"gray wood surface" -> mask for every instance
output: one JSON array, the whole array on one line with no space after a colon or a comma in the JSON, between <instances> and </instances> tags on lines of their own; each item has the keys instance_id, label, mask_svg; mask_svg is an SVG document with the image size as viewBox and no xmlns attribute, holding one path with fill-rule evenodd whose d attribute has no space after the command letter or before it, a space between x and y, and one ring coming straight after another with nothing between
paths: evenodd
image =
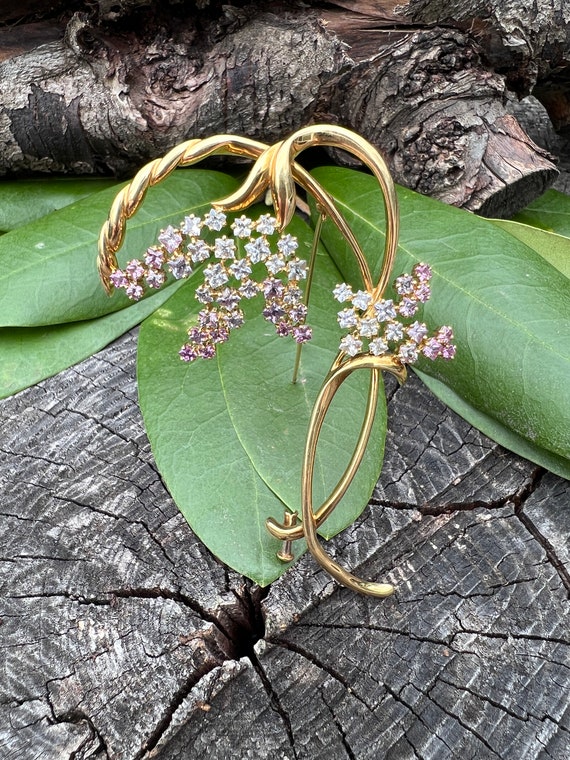
<instances>
[{"instance_id":1,"label":"gray wood surface","mask_svg":"<svg viewBox=\"0 0 570 760\"><path fill-rule=\"evenodd\" d=\"M371 503L357 524L329 543L336 558L366 577L393 580L398 593L383 601L361 597L337 586L307 556L268 589L260 589L222 566L199 543L169 497L154 466L136 400L134 333L91 359L0 404L1 563L0 568L0 750L1 760L186 760L190 758L310 759L506 758L567 760L570 748L570 637L568 627L570 580L570 484L502 450L443 407L414 377L401 389L389 388L390 430L384 471Z\"/></svg>"}]
</instances>

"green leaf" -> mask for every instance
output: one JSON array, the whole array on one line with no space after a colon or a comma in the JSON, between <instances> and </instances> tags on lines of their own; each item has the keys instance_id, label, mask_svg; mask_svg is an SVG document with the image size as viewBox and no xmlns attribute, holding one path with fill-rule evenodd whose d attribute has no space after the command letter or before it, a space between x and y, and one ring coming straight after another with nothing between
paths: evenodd
<instances>
[{"instance_id":1,"label":"green leaf","mask_svg":"<svg viewBox=\"0 0 570 760\"><path fill-rule=\"evenodd\" d=\"M565 236L570 238L570 196L552 189L546 192L527 207L513 217L513 221L528 225Z\"/></svg>"},{"instance_id":2,"label":"green leaf","mask_svg":"<svg viewBox=\"0 0 570 760\"><path fill-rule=\"evenodd\" d=\"M462 398L442 382L416 369L416 373L433 393L450 408L503 447L566 479L570 479L570 461L535 445L477 409L471 406Z\"/></svg>"},{"instance_id":3,"label":"green leaf","mask_svg":"<svg viewBox=\"0 0 570 760\"><path fill-rule=\"evenodd\" d=\"M109 299L102 287L96 270L97 239L117 190L115 186L0 237L0 326L39 326L92 319L121 309L132 304L123 293L116 293ZM129 223L124 245L120 252L120 260L125 261L140 256L155 239L160 228L180 222L185 214L193 211L199 213L218 197L224 196L235 188L236 182L229 176L216 172L200 170L183 170L175 173L150 191L141 208Z\"/></svg>"},{"instance_id":4,"label":"green leaf","mask_svg":"<svg viewBox=\"0 0 570 760\"><path fill-rule=\"evenodd\" d=\"M175 283L172 287L156 294L126 309L91 320L43 327L32 327L0 328L0 398L4 398L54 375L92 355L143 320L170 297L181 283Z\"/></svg>"},{"instance_id":5,"label":"green leaf","mask_svg":"<svg viewBox=\"0 0 570 760\"><path fill-rule=\"evenodd\" d=\"M199 273L141 326L138 357L139 396L145 423L157 465L175 501L201 540L224 562L261 585L269 584L289 567L275 557L281 544L270 536L263 524L269 515L282 520L285 509L300 509L301 460L311 411L318 390L336 354L339 337L332 289L340 276L327 255L321 252L307 321L314 327L314 337L303 349L300 379L294 386L291 381L296 345L289 339L277 338L273 327L261 317L261 296L244 305L246 321L218 351L217 359L184 364L176 354L185 339L190 319L200 307L192 295ZM315 506L330 493L349 460L362 423L369 379L368 373L355 373L339 392L323 426L315 469ZM325 533L329 536L351 523L367 504L380 471L385 430L385 407L383 393L366 458L346 497L327 522ZM310 244L312 233L304 223L296 220L287 228L299 237L301 250ZM303 542L294 542L297 555L303 551Z\"/></svg>"},{"instance_id":6,"label":"green leaf","mask_svg":"<svg viewBox=\"0 0 570 760\"><path fill-rule=\"evenodd\" d=\"M117 180L98 178L50 178L38 180L7 180L0 182L0 233L4 233L15 229L89 196L106 188L117 185Z\"/></svg>"},{"instance_id":7,"label":"green leaf","mask_svg":"<svg viewBox=\"0 0 570 760\"><path fill-rule=\"evenodd\" d=\"M400 189L401 223L400 245L394 275L407 271L419 260L427 261L433 267L432 298L424 307L423 317L430 327L452 324L459 352L452 362L423 360L418 369L449 387L465 404L464 410L475 409L539 448L565 459L570 458L570 399L567 391L570 374L570 292L566 278L533 251L488 221L404 189ZM330 167L315 170L315 176L335 198L358 238L375 257L383 250L384 239L381 197L374 178L357 172ZM328 224L323 232L323 240L343 273L348 270L349 254L344 243ZM481 424L484 417L472 418L466 414L468 421Z\"/></svg>"},{"instance_id":8,"label":"green leaf","mask_svg":"<svg viewBox=\"0 0 570 760\"><path fill-rule=\"evenodd\" d=\"M570 278L570 239L557 234L516 222L498 219L493 219L492 222L519 240L532 249L548 262L562 273L565 277Z\"/></svg>"}]
</instances>

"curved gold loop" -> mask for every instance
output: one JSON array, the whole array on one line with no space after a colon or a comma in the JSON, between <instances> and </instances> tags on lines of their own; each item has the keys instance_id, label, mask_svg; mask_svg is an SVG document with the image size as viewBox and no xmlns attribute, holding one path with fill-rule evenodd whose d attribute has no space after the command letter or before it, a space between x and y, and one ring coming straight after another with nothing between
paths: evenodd
<instances>
[{"instance_id":1,"label":"curved gold loop","mask_svg":"<svg viewBox=\"0 0 570 760\"><path fill-rule=\"evenodd\" d=\"M368 393L363 425L350 462L330 495L314 513L315 525L317 529L331 513L345 495L362 461L372 431L378 399L379 387L379 374L373 371ZM305 536L303 524L290 526L279 522L273 518L267 518L266 526L271 535L281 540L297 540ZM393 357L384 356L375 358L384 360L381 369L394 375L401 385L406 379L407 375L406 367ZM320 402L318 397L315 403L315 407ZM338 364L339 368L346 365Z\"/></svg>"},{"instance_id":2,"label":"curved gold loop","mask_svg":"<svg viewBox=\"0 0 570 760\"><path fill-rule=\"evenodd\" d=\"M374 356L365 354L348 359L329 373L322 386L315 403L310 422L304 456L301 482L302 486L301 500L302 506L303 534L307 542L308 549L319 564L340 583L358 592L375 597L384 597L393 593L394 588L391 584L368 582L345 570L326 553L317 537L317 517L313 510L313 476L316 453L320 432L329 407L336 393L344 381L357 369L370 369L372 374L378 376L383 369L392 372L401 378L405 376L406 371L393 356Z\"/></svg>"},{"instance_id":3,"label":"curved gold loop","mask_svg":"<svg viewBox=\"0 0 570 760\"><path fill-rule=\"evenodd\" d=\"M274 192L274 201L278 222L282 228L289 223L295 210L295 189L290 167L298 154L309 147L324 146L339 148L352 153L362 161L373 173L382 189L386 222L386 238L382 268L378 283L372 293L374 300L378 300L382 295L388 283L396 253L399 233L399 223L398 202L393 181L384 159L376 149L363 138L348 129L334 125L314 125L299 130L282 143L275 156L272 172ZM368 270L366 259L355 252L367 290L372 290L367 284L364 272Z\"/></svg>"},{"instance_id":4,"label":"curved gold loop","mask_svg":"<svg viewBox=\"0 0 570 760\"><path fill-rule=\"evenodd\" d=\"M338 126L316 125L299 130L287 139L270 146L251 139L230 135L190 140L175 147L161 159L156 159L141 169L131 182L118 193L99 237L98 265L100 276L108 293L112 291L110 276L118 267L116 253L122 244L127 220L135 214L150 187L159 183L178 167L191 165L211 155L222 154L242 156L255 162L243 185L232 194L211 204L217 209L227 211L241 211L262 197L267 188L272 191L274 212L281 230L290 222L296 207L296 183L315 198L322 219L329 217L350 246L358 263L365 288L372 298L369 314L387 286L396 252L399 226L397 198L391 177L382 157L367 141L350 131ZM302 525L296 525L296 513L287 514L283 525L270 518L267 522L268 532L287 543L305 536L312 555L339 582L359 592L374 596L386 596L394 591L391 585L364 581L341 567L329 557L318 540L316 530L331 513L346 493L362 461L371 433L377 405L381 370L391 372L402 383L406 376L405 366L394 356L359 355L349 359L342 351L336 358L319 392L311 417L304 454L302 476ZM374 286L369 265L350 227L338 209L333 198L295 159L300 152L311 146L330 146L351 152L370 168L382 188L386 223L386 240L379 282ZM350 462L330 495L317 510L313 510L312 483L318 440L328 410L337 391L349 375L357 369L370 369L371 375L364 419ZM279 556L283 559L289 558L289 552L283 549ZM319 224L314 244L316 252Z\"/></svg>"}]
</instances>

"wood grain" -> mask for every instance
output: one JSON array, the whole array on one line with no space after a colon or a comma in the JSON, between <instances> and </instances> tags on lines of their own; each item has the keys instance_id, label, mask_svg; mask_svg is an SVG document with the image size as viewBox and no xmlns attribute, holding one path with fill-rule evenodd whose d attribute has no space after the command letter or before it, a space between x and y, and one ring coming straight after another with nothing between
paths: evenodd
<instances>
[{"instance_id":1,"label":"wood grain","mask_svg":"<svg viewBox=\"0 0 570 760\"><path fill-rule=\"evenodd\" d=\"M261 590L220 565L195 538L165 490L155 468L136 402L134 333L84 363L1 403L0 644L3 674L0 683L0 756L9 760L103 760L180 760L193 757L294 758L566 758L569 732L570 643L568 635L570 484L500 449L447 410L413 377L402 389L389 388L391 428L384 472L370 505L356 525L329 543L336 558L368 578L388 578L397 584L396 596L379 602L342 590L306 557L268 589Z\"/></svg>"}]
</instances>

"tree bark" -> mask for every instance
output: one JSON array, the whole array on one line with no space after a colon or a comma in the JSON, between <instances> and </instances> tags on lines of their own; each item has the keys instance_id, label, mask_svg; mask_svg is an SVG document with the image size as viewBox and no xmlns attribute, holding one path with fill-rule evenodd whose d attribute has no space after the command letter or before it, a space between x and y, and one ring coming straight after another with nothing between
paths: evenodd
<instances>
[{"instance_id":1,"label":"tree bark","mask_svg":"<svg viewBox=\"0 0 570 760\"><path fill-rule=\"evenodd\" d=\"M398 586L395 596L379 602L340 588L306 556L269 589L259 589L219 564L193 535L164 488L153 462L136 401L134 333L77 367L0 403L2 419L1 482L0 646L3 658L0 686L0 747L6 760L166 760L247 758L265 759L479 758L566 759L569 732L570 644L567 623L570 571L569 484L502 450L443 407L413 378L400 389L389 388L390 431L383 476L362 519L328 544L336 559L365 577L390 579Z\"/></svg>"},{"instance_id":2,"label":"tree bark","mask_svg":"<svg viewBox=\"0 0 570 760\"><path fill-rule=\"evenodd\" d=\"M273 142L306 123L327 120L355 128L383 151L397 181L420 191L486 215L510 215L542 192L557 175L549 154L534 144L505 107L505 80L484 66L476 38L461 31L443 28L410 29L411 18L399 14L396 29L383 27L376 16L319 8L309 11L292 6L280 14L256 11L253 7L186 12L180 7L140 9L125 22L119 16L134 3L98 4L99 14L76 13L67 23L64 36L59 24L49 34L61 36L47 45L20 53L12 40L14 53L0 63L0 172L12 174L33 171L131 174L147 161L184 139L232 131Z\"/></svg>"}]
</instances>

